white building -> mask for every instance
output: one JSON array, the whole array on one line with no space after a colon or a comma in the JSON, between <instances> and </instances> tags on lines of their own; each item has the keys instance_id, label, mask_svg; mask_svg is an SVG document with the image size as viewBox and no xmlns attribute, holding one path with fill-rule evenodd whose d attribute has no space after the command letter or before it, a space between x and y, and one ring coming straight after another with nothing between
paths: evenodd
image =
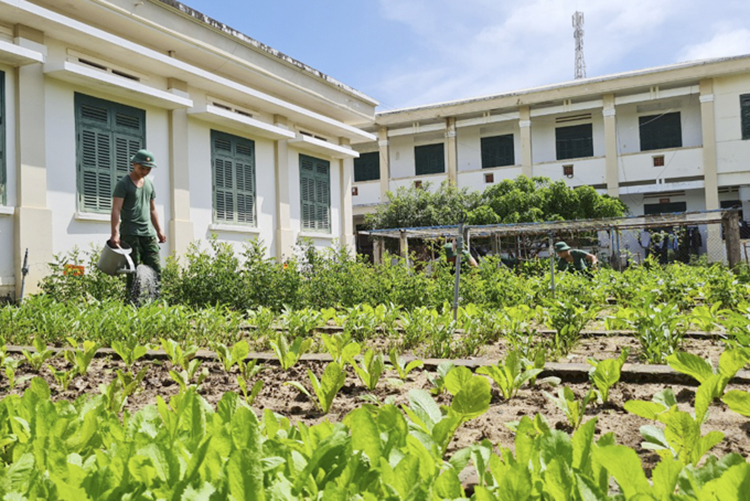
<instances>
[{"instance_id":1,"label":"white building","mask_svg":"<svg viewBox=\"0 0 750 501\"><path fill-rule=\"evenodd\" d=\"M335 240L352 245L352 162L358 155L349 144L378 139L359 127L372 123L377 101L319 72L173 0L75 0L0 0L0 295L20 291L22 258L28 248L30 270L25 289L32 292L55 254L104 242L110 234L109 215L113 183L128 171L128 157L142 146L153 151L159 168L152 170L160 219L168 237L161 254L183 253L191 242L216 235L220 240L239 243L255 237L263 241L274 257L289 256L298 237L311 237L317 246L328 246Z\"/></svg>"},{"instance_id":2,"label":"white building","mask_svg":"<svg viewBox=\"0 0 750 501\"><path fill-rule=\"evenodd\" d=\"M446 180L477 190L519 174L565 180L569 186L589 185L625 202L634 215L721 208L741 204L746 219L750 214L750 55L688 63L562 83L504 94L377 113L375 126L367 129L378 135L378 140L353 145L362 155L356 160L353 194L355 225L384 201L386 191L429 181L433 190Z\"/></svg>"}]
</instances>

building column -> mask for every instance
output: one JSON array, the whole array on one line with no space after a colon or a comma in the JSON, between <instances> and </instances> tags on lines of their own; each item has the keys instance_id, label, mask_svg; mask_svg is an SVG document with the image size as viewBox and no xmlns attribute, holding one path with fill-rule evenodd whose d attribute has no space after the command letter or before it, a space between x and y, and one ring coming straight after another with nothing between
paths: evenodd
<instances>
[{"instance_id":1,"label":"building column","mask_svg":"<svg viewBox=\"0 0 750 501\"><path fill-rule=\"evenodd\" d=\"M701 123L703 146L703 156L705 187L705 202L707 210L719 209L718 182L716 151L716 136L714 102L713 85L713 79L705 79L700 82L700 95Z\"/></svg>"},{"instance_id":2,"label":"building column","mask_svg":"<svg viewBox=\"0 0 750 501\"><path fill-rule=\"evenodd\" d=\"M531 144L531 127L530 106L521 106L519 109L519 122L521 141L521 159L522 175L531 178L533 175L533 164Z\"/></svg>"},{"instance_id":3,"label":"building column","mask_svg":"<svg viewBox=\"0 0 750 501\"><path fill-rule=\"evenodd\" d=\"M294 233L291 227L290 196L290 188L289 184L290 174L288 146L288 140L276 140L274 153L275 163L276 205L276 244L275 248L277 260L281 261L293 255L295 242ZM288 128L288 122L286 118L281 116L274 116L274 124L279 127Z\"/></svg>"},{"instance_id":4,"label":"building column","mask_svg":"<svg viewBox=\"0 0 750 501\"><path fill-rule=\"evenodd\" d=\"M386 127L381 127L379 130L379 139L378 143L379 149L380 190L380 203L386 203L386 194L389 189L390 170L389 163L389 142L387 134L388 131Z\"/></svg>"},{"instance_id":5,"label":"building column","mask_svg":"<svg viewBox=\"0 0 750 501\"><path fill-rule=\"evenodd\" d=\"M340 186L341 192L340 198L341 202L340 215L341 213L341 244L345 246L348 251L353 257L356 253L355 237L354 232L352 191L353 183L353 179L354 161L352 157L345 157L340 160L341 168ZM341 146L350 146L350 140L343 138L339 141Z\"/></svg>"},{"instance_id":6,"label":"building column","mask_svg":"<svg viewBox=\"0 0 750 501\"><path fill-rule=\"evenodd\" d=\"M191 205L190 194L190 160L188 146L189 142L188 121L187 109L176 109L169 111L169 151L170 159L169 172L171 191L171 218L169 222L168 237L168 242L174 255L178 257L185 255L191 243L194 239L194 230L190 212ZM168 85L170 91L183 97L189 97L187 82L169 78Z\"/></svg>"},{"instance_id":7,"label":"building column","mask_svg":"<svg viewBox=\"0 0 750 501\"><path fill-rule=\"evenodd\" d=\"M18 67L15 73L16 147L16 158L17 206L14 212L14 232L15 236L14 261L15 291L18 298L21 291L23 258L27 249L29 271L25 284L24 294L38 292L38 282L50 272L48 265L53 259L53 235L52 212L47 206L47 166L46 161L45 78L42 64L32 64ZM17 44L46 54L43 32L18 24L14 28L14 40ZM72 177L76 175L75 166L64 166Z\"/></svg>"},{"instance_id":8,"label":"building column","mask_svg":"<svg viewBox=\"0 0 750 501\"><path fill-rule=\"evenodd\" d=\"M457 185L457 140L456 121L455 117L448 117L446 120L446 130L445 134L446 144L445 149L448 180L450 184Z\"/></svg>"},{"instance_id":9,"label":"building column","mask_svg":"<svg viewBox=\"0 0 750 501\"><path fill-rule=\"evenodd\" d=\"M619 198L619 180L618 159L617 142L616 115L614 94L607 94L603 96L603 112L605 143L605 176L607 187L607 193L610 197Z\"/></svg>"}]
</instances>

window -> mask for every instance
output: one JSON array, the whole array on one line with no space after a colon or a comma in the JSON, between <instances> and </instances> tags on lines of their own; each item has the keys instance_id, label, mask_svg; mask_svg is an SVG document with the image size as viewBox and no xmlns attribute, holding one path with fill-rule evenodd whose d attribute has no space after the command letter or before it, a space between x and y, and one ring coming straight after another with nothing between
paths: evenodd
<instances>
[{"instance_id":1,"label":"window","mask_svg":"<svg viewBox=\"0 0 750 501\"><path fill-rule=\"evenodd\" d=\"M7 203L6 192L6 167L5 154L6 150L5 145L5 123L6 119L5 114L5 108L4 104L5 100L4 85L5 73L0 70L0 205L4 205Z\"/></svg>"},{"instance_id":2,"label":"window","mask_svg":"<svg viewBox=\"0 0 750 501\"><path fill-rule=\"evenodd\" d=\"M303 230L330 232L330 163L326 161L300 154L300 180L301 202L301 225Z\"/></svg>"},{"instance_id":3,"label":"window","mask_svg":"<svg viewBox=\"0 0 750 501\"><path fill-rule=\"evenodd\" d=\"M682 146L681 123L680 112L674 112L660 115L643 116L639 117L639 126L641 151L680 147Z\"/></svg>"},{"instance_id":4,"label":"window","mask_svg":"<svg viewBox=\"0 0 750 501\"><path fill-rule=\"evenodd\" d=\"M116 103L75 93L77 159L78 209L87 212L108 213L111 209L112 193L118 180L131 171L130 158L140 149L145 147L145 111Z\"/></svg>"},{"instance_id":5,"label":"window","mask_svg":"<svg viewBox=\"0 0 750 501\"><path fill-rule=\"evenodd\" d=\"M593 153L592 124L583 124L573 126L561 127L555 128L556 136L556 156L557 160L561 160L573 158L592 157Z\"/></svg>"},{"instance_id":6,"label":"window","mask_svg":"<svg viewBox=\"0 0 750 501\"><path fill-rule=\"evenodd\" d=\"M750 139L750 94L740 95L740 105L741 121L742 139L745 140Z\"/></svg>"},{"instance_id":7,"label":"window","mask_svg":"<svg viewBox=\"0 0 750 501\"><path fill-rule=\"evenodd\" d=\"M211 130L213 181L213 199L214 221L241 224L256 225L256 203L254 141L213 130Z\"/></svg>"},{"instance_id":8,"label":"window","mask_svg":"<svg viewBox=\"0 0 750 501\"><path fill-rule=\"evenodd\" d=\"M644 204L644 215L654 215L672 213L681 212L685 212L687 208L686 202L664 202L666 203L652 204Z\"/></svg>"},{"instance_id":9,"label":"window","mask_svg":"<svg viewBox=\"0 0 750 501\"><path fill-rule=\"evenodd\" d=\"M515 165L513 134L488 137L481 138L481 156L482 168L487 168L511 165Z\"/></svg>"},{"instance_id":10,"label":"window","mask_svg":"<svg viewBox=\"0 0 750 501\"><path fill-rule=\"evenodd\" d=\"M375 180L379 180L380 178L379 152L361 153L359 157L354 159L354 181L359 182Z\"/></svg>"},{"instance_id":11,"label":"window","mask_svg":"<svg viewBox=\"0 0 750 501\"><path fill-rule=\"evenodd\" d=\"M415 147L415 172L416 176L423 175L441 173L445 172L444 148L443 143L434 144L419 146Z\"/></svg>"}]
</instances>

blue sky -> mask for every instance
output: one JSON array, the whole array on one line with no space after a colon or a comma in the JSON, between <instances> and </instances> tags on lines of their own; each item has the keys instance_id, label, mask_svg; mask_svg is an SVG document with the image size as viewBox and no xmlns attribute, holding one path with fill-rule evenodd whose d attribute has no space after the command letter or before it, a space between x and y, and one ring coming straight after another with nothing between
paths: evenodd
<instances>
[{"instance_id":1,"label":"blue sky","mask_svg":"<svg viewBox=\"0 0 750 501\"><path fill-rule=\"evenodd\" d=\"M187 5L346 84L378 100L381 111L499 93L571 80L574 72L574 43L571 16L577 9L585 14L584 50L587 76L591 77L705 58L750 54L750 1L744 0L522 0L263 0L182 0Z\"/></svg>"}]
</instances>

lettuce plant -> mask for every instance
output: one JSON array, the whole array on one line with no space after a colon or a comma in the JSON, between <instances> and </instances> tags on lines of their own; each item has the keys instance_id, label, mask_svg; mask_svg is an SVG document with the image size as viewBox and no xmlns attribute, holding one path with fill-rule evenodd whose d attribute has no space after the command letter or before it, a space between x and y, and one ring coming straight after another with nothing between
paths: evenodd
<instances>
[{"instance_id":1,"label":"lettuce plant","mask_svg":"<svg viewBox=\"0 0 750 501\"><path fill-rule=\"evenodd\" d=\"M250 350L248 342L245 340L241 340L233 345L231 349L223 343L214 343L213 348L223 367L226 372L230 372L235 365L238 365L245 360L249 354Z\"/></svg>"},{"instance_id":2,"label":"lettuce plant","mask_svg":"<svg viewBox=\"0 0 750 501\"><path fill-rule=\"evenodd\" d=\"M405 381L411 371L424 365L423 361L419 360L413 360L407 363L405 359L398 354L397 350L394 348L389 351L389 360L393 369L395 370L402 381Z\"/></svg>"},{"instance_id":3,"label":"lettuce plant","mask_svg":"<svg viewBox=\"0 0 750 501\"><path fill-rule=\"evenodd\" d=\"M309 350L313 342L311 338L304 339L300 337L295 338L290 345L284 333L278 333L276 337L270 343L278 359L283 370L287 371L297 363L303 354Z\"/></svg>"},{"instance_id":4,"label":"lettuce plant","mask_svg":"<svg viewBox=\"0 0 750 501\"><path fill-rule=\"evenodd\" d=\"M137 337L133 335L128 335L122 340L115 339L111 343L111 347L121 359L127 368L132 367L134 363L148 352L148 346L142 345L139 343Z\"/></svg>"},{"instance_id":5,"label":"lettuce plant","mask_svg":"<svg viewBox=\"0 0 750 501\"><path fill-rule=\"evenodd\" d=\"M370 391L374 390L381 377L385 370L384 358L381 352L376 354L373 349L369 349L362 358L360 364L353 360L352 366L360 380Z\"/></svg>"},{"instance_id":6,"label":"lettuce plant","mask_svg":"<svg viewBox=\"0 0 750 501\"><path fill-rule=\"evenodd\" d=\"M55 351L48 348L46 344L42 338L37 336L34 339L33 343L34 351L23 349L22 353L35 372L39 372L44 364L49 360L55 356Z\"/></svg>"},{"instance_id":7,"label":"lettuce plant","mask_svg":"<svg viewBox=\"0 0 750 501\"><path fill-rule=\"evenodd\" d=\"M353 362L354 357L360 354L361 349L360 344L351 340L351 333L345 332L339 334L334 334L328 335L323 333L319 334L326 350L331 356L333 360L343 367Z\"/></svg>"},{"instance_id":8,"label":"lettuce plant","mask_svg":"<svg viewBox=\"0 0 750 501\"><path fill-rule=\"evenodd\" d=\"M101 345L95 342L88 340L84 341L79 349L78 344L74 338L71 337L67 338L71 348L65 351L64 354L65 359L75 367L78 374L84 377L87 373L90 365L97 351Z\"/></svg>"},{"instance_id":9,"label":"lettuce plant","mask_svg":"<svg viewBox=\"0 0 750 501\"><path fill-rule=\"evenodd\" d=\"M328 413L335 397L338 393L345 383L346 375L342 367L337 362L331 362L326 367L320 379L309 369L307 373L316 398L314 400L312 394L301 384L295 381L288 381L283 384L290 385L296 388L311 399L323 414Z\"/></svg>"},{"instance_id":10,"label":"lettuce plant","mask_svg":"<svg viewBox=\"0 0 750 501\"><path fill-rule=\"evenodd\" d=\"M498 361L498 364L494 366L483 366L477 369L477 374L482 374L487 375L493 380L500 390L505 400L513 398L524 384L534 378L544 370L541 368L535 368L534 365L524 358L518 350L511 350L507 355L504 361Z\"/></svg>"},{"instance_id":11,"label":"lettuce plant","mask_svg":"<svg viewBox=\"0 0 750 501\"><path fill-rule=\"evenodd\" d=\"M617 358L598 361L594 358L590 357L588 361L593 367L589 373L589 377L596 388L598 397L603 404L608 402L609 389L619 381L621 374L621 370L626 360L629 353L629 349L625 347Z\"/></svg>"},{"instance_id":12,"label":"lettuce plant","mask_svg":"<svg viewBox=\"0 0 750 501\"><path fill-rule=\"evenodd\" d=\"M558 408L562 410L573 430L577 430L581 425L585 416L585 411L588 405L595 397L593 389L590 389L581 400L578 400L572 390L568 386L558 388L558 396L555 397L547 392L543 392L548 398L556 404Z\"/></svg>"}]
</instances>

